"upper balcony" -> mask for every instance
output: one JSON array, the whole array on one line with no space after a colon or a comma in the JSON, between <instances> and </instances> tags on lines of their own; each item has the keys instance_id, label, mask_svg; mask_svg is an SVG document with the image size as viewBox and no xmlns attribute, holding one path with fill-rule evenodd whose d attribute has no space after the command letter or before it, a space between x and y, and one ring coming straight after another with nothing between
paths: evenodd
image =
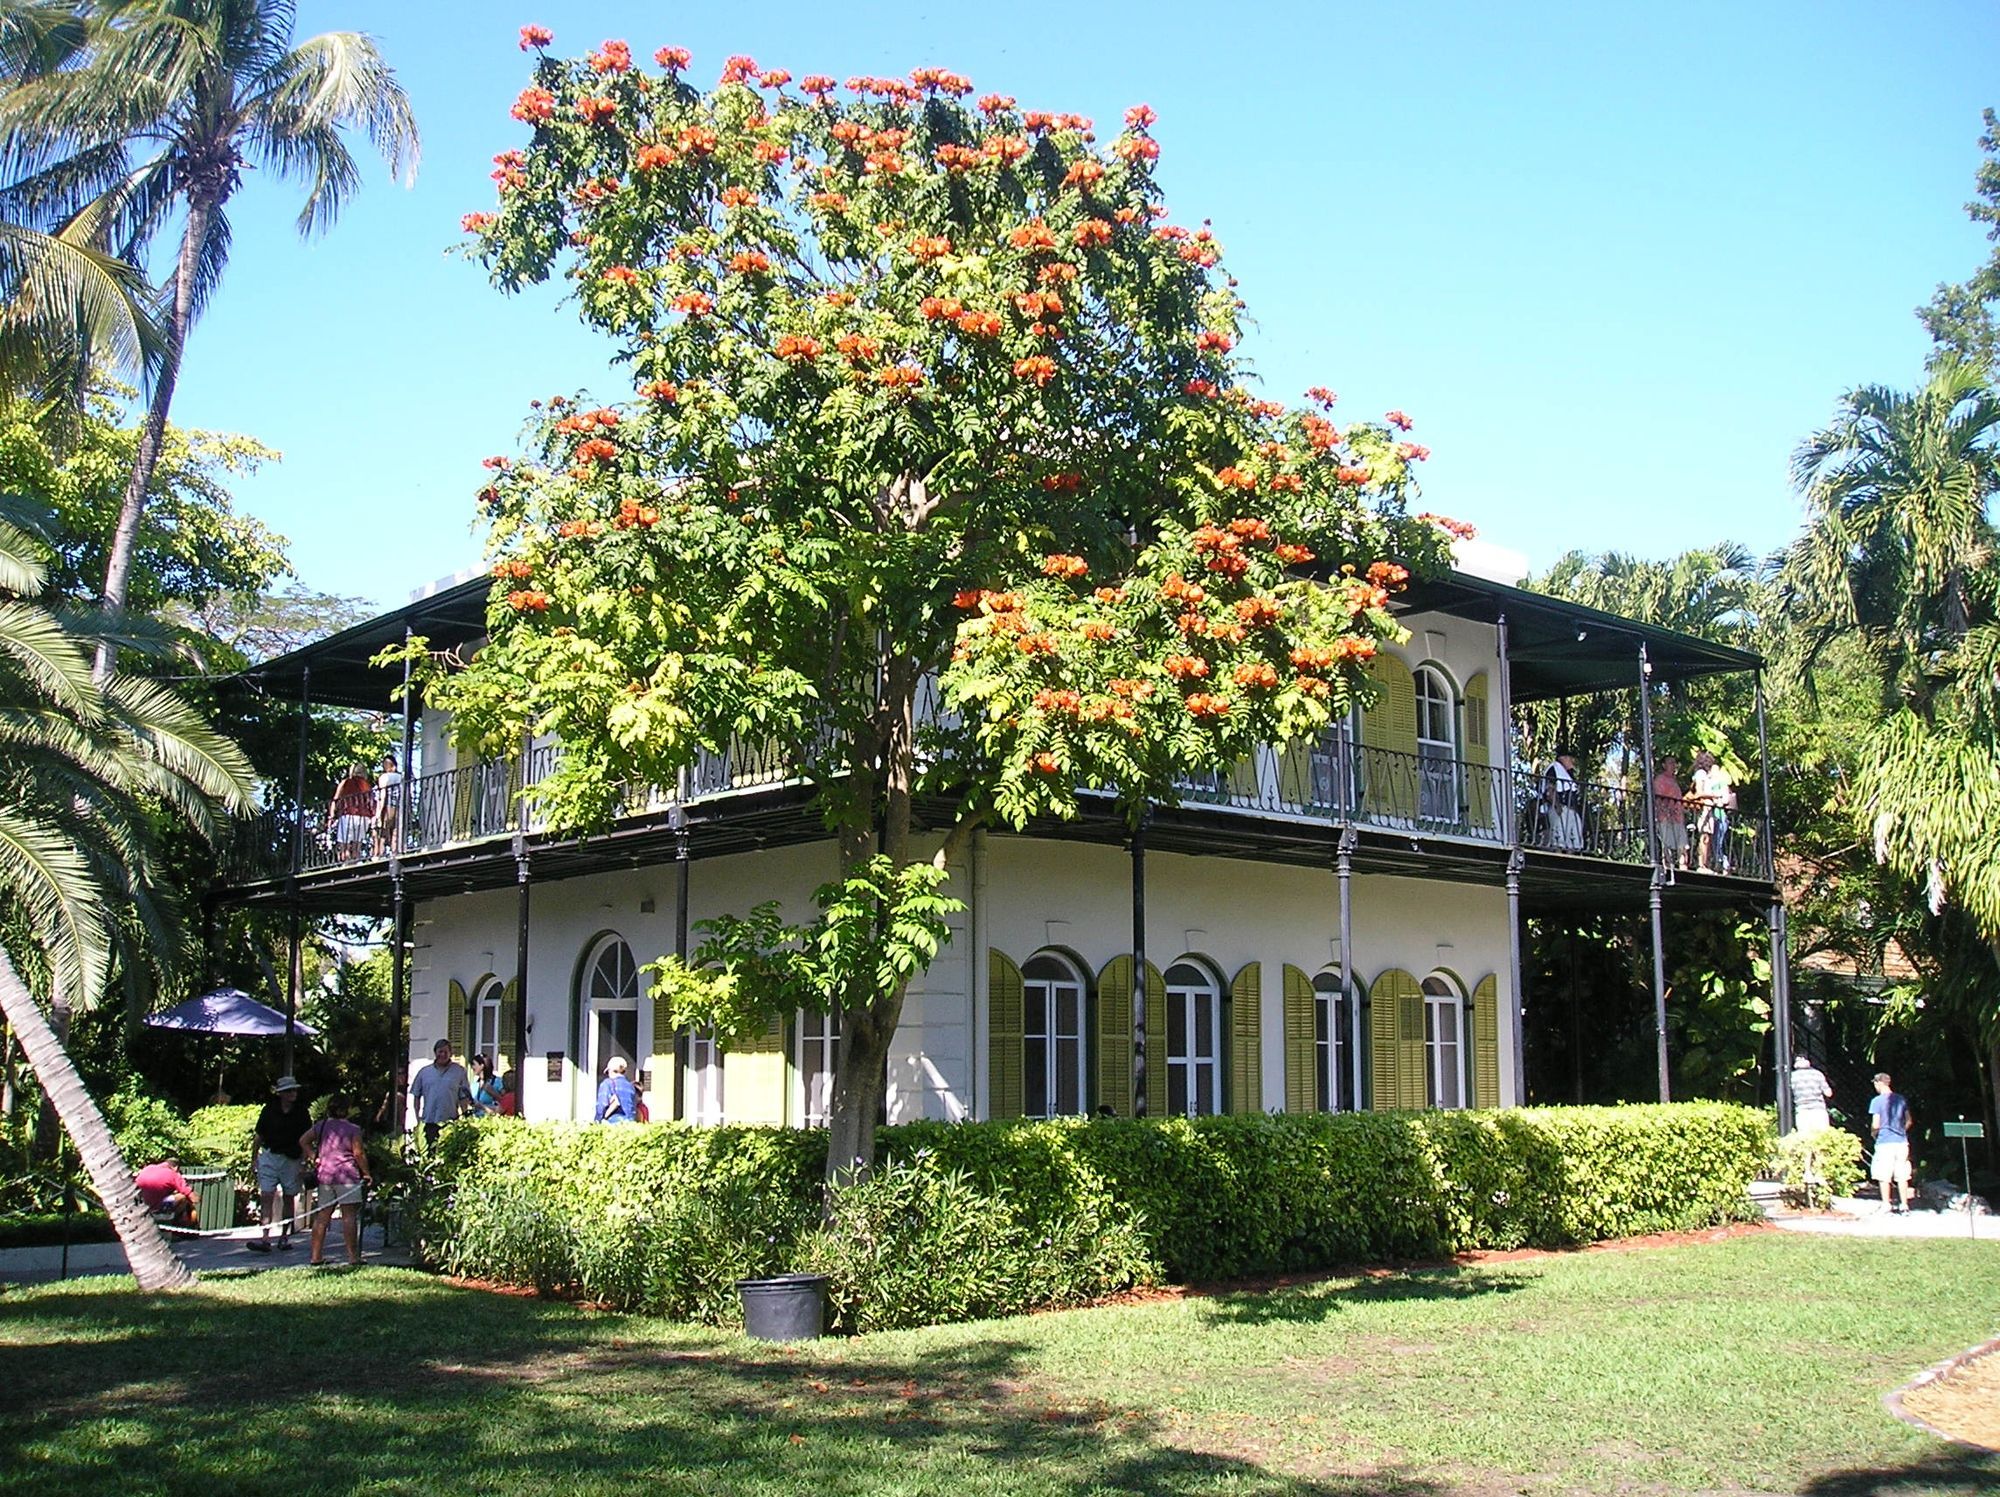
<instances>
[{"instance_id":1,"label":"upper balcony","mask_svg":"<svg viewBox=\"0 0 2000 1497\"><path fill-rule=\"evenodd\" d=\"M1373 869L1495 881L1518 849L1536 888L1574 900L1603 888L1643 888L1652 866L1648 795L1641 770L1583 783L1559 805L1526 765L1508 772L1503 705L1636 687L1643 652L1655 683L1760 667L1755 656L1458 573L1414 585L1401 602L1413 638L1400 679L1420 726L1397 737L1363 723L1182 785L1179 806L1156 816L1156 847L1326 865L1343 834ZM704 756L672 786L633 786L612 827L584 841L551 830L533 791L557 765L560 746L538 745L520 757L415 773L401 787L393 821L344 841L322 811L272 811L247 826L223 865L234 898L299 900L316 908L376 909L384 903L392 873L416 897L514 882L516 850L531 852L537 880L670 858L689 839L697 857L825 836L787 746L767 743ZM388 711L401 676L370 664L379 651L420 633L440 647L475 642L483 628L488 582L482 576L245 673L244 684L309 705ZM1721 833L1704 838L1700 814L1660 802L1660 824L1686 826L1690 868L1672 875L1694 898L1743 898L1770 884L1771 861L1761 814L1749 796ZM1426 730L1425 673L1433 664L1466 683L1453 730ZM1108 797L1089 797L1080 822L1035 826L1036 833L1114 839L1124 822Z\"/></svg>"}]
</instances>

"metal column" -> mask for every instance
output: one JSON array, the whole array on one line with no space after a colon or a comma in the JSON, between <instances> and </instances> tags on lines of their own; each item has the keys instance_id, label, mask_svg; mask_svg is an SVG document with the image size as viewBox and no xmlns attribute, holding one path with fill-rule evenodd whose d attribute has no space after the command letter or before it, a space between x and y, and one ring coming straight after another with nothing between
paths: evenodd
<instances>
[{"instance_id":1,"label":"metal column","mask_svg":"<svg viewBox=\"0 0 2000 1497\"><path fill-rule=\"evenodd\" d=\"M1148 809L1142 806L1131 837L1133 982L1132 1043L1133 1116L1142 1118L1148 1115L1148 1079L1146 1057L1146 1003L1148 980L1145 936L1146 924L1145 886L1145 831Z\"/></svg>"},{"instance_id":2,"label":"metal column","mask_svg":"<svg viewBox=\"0 0 2000 1497\"><path fill-rule=\"evenodd\" d=\"M683 806L676 804L670 817L675 836L675 871L674 956L684 967L688 959L691 873L689 839ZM690 1037L686 1032L674 1035L673 1052L677 1066L672 1088L674 1118L683 1119L686 1113L685 1078L688 1070ZM661 1054L660 1036L654 1036L654 1051Z\"/></svg>"},{"instance_id":3,"label":"metal column","mask_svg":"<svg viewBox=\"0 0 2000 1497\"><path fill-rule=\"evenodd\" d=\"M390 1126L399 1137L406 1126L406 1080L409 1063L408 1038L406 1034L410 921L401 865L409 831L409 786L413 773L414 711L411 663L406 653L403 664L402 699L403 715L398 783L394 788L393 818L394 834L388 847L392 884L392 1027L389 1087ZM405 635L406 650L414 632L406 624Z\"/></svg>"},{"instance_id":4,"label":"metal column","mask_svg":"<svg viewBox=\"0 0 2000 1497\"><path fill-rule=\"evenodd\" d=\"M1502 734L1502 796L1506 826L1507 865L1506 886L1508 909L1510 1000L1512 1012L1513 1090L1512 1105L1526 1104L1525 1043L1520 876L1526 859L1520 849L1521 814L1517 802L1515 733L1512 712L1510 637L1507 618L1503 611L1496 620L1496 641Z\"/></svg>"},{"instance_id":5,"label":"metal column","mask_svg":"<svg viewBox=\"0 0 2000 1497\"><path fill-rule=\"evenodd\" d=\"M1649 900L1659 1099L1663 1103L1670 1100L1670 1077L1668 1047L1663 936L1663 889L1667 878L1658 833L1657 805L1654 796L1654 757L1650 703L1650 686L1652 671L1644 641L1639 646L1639 700L1642 749L1642 770L1645 780L1641 798L1652 870L1649 882Z\"/></svg>"},{"instance_id":6,"label":"metal column","mask_svg":"<svg viewBox=\"0 0 2000 1497\"><path fill-rule=\"evenodd\" d=\"M529 1037L529 959L531 886L529 861L526 846L527 812L526 782L530 768L531 736L524 733L522 747L522 792L518 802L513 843L518 888L515 1035L520 1057L517 1063L516 1103L518 1116L527 1119L527 1064Z\"/></svg>"},{"instance_id":7,"label":"metal column","mask_svg":"<svg viewBox=\"0 0 2000 1497\"><path fill-rule=\"evenodd\" d=\"M1791 1084L1791 1063L1794 1054L1789 985L1788 924L1781 891L1776 890L1777 872L1771 806L1770 771L1763 676L1761 668L1755 673L1755 695L1761 798L1760 844L1766 864L1766 874L1774 886L1774 897L1766 914L1769 928L1774 1029L1774 1070L1780 1134L1792 1132L1795 1121L1795 1105Z\"/></svg>"},{"instance_id":8,"label":"metal column","mask_svg":"<svg viewBox=\"0 0 2000 1497\"><path fill-rule=\"evenodd\" d=\"M303 980L303 955L298 875L304 859L306 815L305 794L310 716L310 664L302 666L299 728L295 775L295 815L292 853L287 874L290 914L288 924L288 954L282 1071L288 1076L293 1073L296 1033L296 1007Z\"/></svg>"},{"instance_id":9,"label":"metal column","mask_svg":"<svg viewBox=\"0 0 2000 1497\"><path fill-rule=\"evenodd\" d=\"M1337 848L1336 872L1338 882L1342 985L1350 1031L1348 1048L1350 1059L1348 1083L1349 1110L1358 1111L1361 1106L1363 1072L1361 1050L1360 1005L1352 952L1352 901L1351 894L1352 856L1355 844L1355 836L1352 825L1342 828Z\"/></svg>"}]
</instances>

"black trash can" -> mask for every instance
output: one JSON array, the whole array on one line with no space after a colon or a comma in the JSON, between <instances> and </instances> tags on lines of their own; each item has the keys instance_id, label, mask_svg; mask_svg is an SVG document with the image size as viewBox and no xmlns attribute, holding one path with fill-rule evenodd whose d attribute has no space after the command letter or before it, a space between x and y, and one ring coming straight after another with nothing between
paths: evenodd
<instances>
[{"instance_id":1,"label":"black trash can","mask_svg":"<svg viewBox=\"0 0 2000 1497\"><path fill-rule=\"evenodd\" d=\"M794 1273L763 1279L745 1279L736 1283L744 1310L745 1330L750 1337L770 1341L792 1341L817 1338L823 1334L825 1322L825 1296L828 1279L825 1275Z\"/></svg>"}]
</instances>

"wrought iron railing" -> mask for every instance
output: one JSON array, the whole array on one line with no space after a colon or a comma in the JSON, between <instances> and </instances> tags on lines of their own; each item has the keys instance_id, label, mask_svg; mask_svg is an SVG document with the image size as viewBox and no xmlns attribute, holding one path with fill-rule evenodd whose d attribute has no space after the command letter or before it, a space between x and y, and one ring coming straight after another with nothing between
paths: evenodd
<instances>
[{"instance_id":1,"label":"wrought iron railing","mask_svg":"<svg viewBox=\"0 0 2000 1497\"><path fill-rule=\"evenodd\" d=\"M1449 837L1505 847L1515 835L1523 846L1619 863L1647 863L1646 794L1617 782L1580 782L1557 793L1543 777L1509 775L1500 767L1432 754L1412 754L1356 743L1345 733L1333 733L1318 742L1259 752L1231 769L1182 781L1183 801L1253 814L1340 823L1422 837ZM295 865L301 874L419 854L546 827L545 811L535 792L561 758L558 745L536 745L524 757L474 763L413 777L387 793L397 803L369 821L366 836L342 838L340 821L315 812L301 828L289 810L273 810L245 826L228 862L234 882L280 879ZM637 783L625 787L619 810L626 817L663 813L675 804L782 784L799 777L798 757L777 742L738 742L722 753L702 752L673 789ZM1685 860L1668 853L1668 866L1767 879L1770 863L1756 824L1731 824L1704 844L1698 808L1682 807L1688 845ZM1671 824L1677 812L1662 805L1662 824Z\"/></svg>"}]
</instances>

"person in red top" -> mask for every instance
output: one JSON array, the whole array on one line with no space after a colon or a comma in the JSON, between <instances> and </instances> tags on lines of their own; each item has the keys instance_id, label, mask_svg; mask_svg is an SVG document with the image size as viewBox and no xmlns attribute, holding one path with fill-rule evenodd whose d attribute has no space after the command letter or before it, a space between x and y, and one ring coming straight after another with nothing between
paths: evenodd
<instances>
[{"instance_id":1,"label":"person in red top","mask_svg":"<svg viewBox=\"0 0 2000 1497\"><path fill-rule=\"evenodd\" d=\"M1661 760L1653 783L1655 820L1662 864L1682 870L1687 868L1688 838L1686 800L1678 775L1679 764L1676 756L1668 755Z\"/></svg>"},{"instance_id":2,"label":"person in red top","mask_svg":"<svg viewBox=\"0 0 2000 1497\"><path fill-rule=\"evenodd\" d=\"M178 1158L170 1157L140 1169L135 1176L135 1183L148 1211L157 1217L170 1215L171 1225L193 1227L196 1223L196 1201L191 1188L178 1169Z\"/></svg>"},{"instance_id":3,"label":"person in red top","mask_svg":"<svg viewBox=\"0 0 2000 1497\"><path fill-rule=\"evenodd\" d=\"M375 789L361 765L353 764L335 789L329 804L327 826L333 837L342 862L358 860L369 844L376 813Z\"/></svg>"}]
</instances>

